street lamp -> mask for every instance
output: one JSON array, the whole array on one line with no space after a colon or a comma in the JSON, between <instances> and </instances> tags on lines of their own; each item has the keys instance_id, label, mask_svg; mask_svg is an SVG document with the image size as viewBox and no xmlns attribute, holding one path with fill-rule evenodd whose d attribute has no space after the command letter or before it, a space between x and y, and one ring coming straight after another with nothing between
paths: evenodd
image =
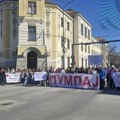
<instances>
[{"instance_id":1,"label":"street lamp","mask_svg":"<svg viewBox=\"0 0 120 120\"><path fill-rule=\"evenodd\" d=\"M65 36L65 24L64 15L64 11L65 7L74 1L75 0L71 0L65 4L63 8L63 36L62 40L63 38L62 42L63 50L62 48L63 53L62 60L62 67L64 70L65 66L65 54L67 51L67 50L65 46L66 41Z\"/></svg>"}]
</instances>

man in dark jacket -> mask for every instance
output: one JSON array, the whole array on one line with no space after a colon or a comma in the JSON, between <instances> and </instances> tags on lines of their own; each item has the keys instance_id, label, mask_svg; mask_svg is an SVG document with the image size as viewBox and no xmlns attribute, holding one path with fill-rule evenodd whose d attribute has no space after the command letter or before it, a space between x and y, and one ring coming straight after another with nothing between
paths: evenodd
<instances>
[{"instance_id":1,"label":"man in dark jacket","mask_svg":"<svg viewBox=\"0 0 120 120\"><path fill-rule=\"evenodd\" d=\"M99 70L100 80L100 90L104 90L105 80L105 73L102 67L100 66Z\"/></svg>"},{"instance_id":2,"label":"man in dark jacket","mask_svg":"<svg viewBox=\"0 0 120 120\"><path fill-rule=\"evenodd\" d=\"M1 69L0 74L1 84L4 85L6 84L6 79L5 70L3 69Z\"/></svg>"}]
</instances>

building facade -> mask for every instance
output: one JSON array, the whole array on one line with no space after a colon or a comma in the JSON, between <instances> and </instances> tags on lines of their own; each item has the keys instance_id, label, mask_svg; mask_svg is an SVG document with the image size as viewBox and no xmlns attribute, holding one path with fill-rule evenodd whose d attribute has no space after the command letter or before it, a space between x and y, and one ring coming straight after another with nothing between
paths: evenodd
<instances>
[{"instance_id":1,"label":"building facade","mask_svg":"<svg viewBox=\"0 0 120 120\"><path fill-rule=\"evenodd\" d=\"M71 66L71 62L72 48L71 48L73 41L73 18L66 13L58 6L54 4L48 3L46 5L46 43L48 44L47 49L48 54L49 52L48 61L48 67L53 66L56 68L62 68L60 67L66 68ZM63 57L64 54L64 58ZM62 60L64 59L64 61Z\"/></svg>"},{"instance_id":2,"label":"building facade","mask_svg":"<svg viewBox=\"0 0 120 120\"><path fill-rule=\"evenodd\" d=\"M18 37L18 8L17 10L18 6L18 1L15 0L11 1L9 1L5 0L0 2L0 67L16 66L16 55L17 51ZM13 10L14 9L16 10Z\"/></svg>"},{"instance_id":3,"label":"building facade","mask_svg":"<svg viewBox=\"0 0 120 120\"><path fill-rule=\"evenodd\" d=\"M88 67L88 55L91 54L91 46L89 45L85 45L82 43L86 43L91 42L91 38L92 26L90 24L80 13L70 9L66 12L72 17L73 17L74 21L74 24L73 29L74 33L73 37L74 35L73 41L74 45L73 46L74 54L73 52L74 56L73 56L74 58L75 66L79 66L79 67L83 66L84 67ZM77 44L78 42L78 46Z\"/></svg>"},{"instance_id":4,"label":"building facade","mask_svg":"<svg viewBox=\"0 0 120 120\"><path fill-rule=\"evenodd\" d=\"M1 51L0 66L3 67L14 67L23 68L36 68L41 65L45 63L44 61L46 60L45 49L44 37L45 25L45 12L44 7L45 9L45 4L44 0L40 1L20 0L3 0L0 4L1 24L1 43L2 43L0 47ZM42 9L37 9L37 8L41 8Z\"/></svg>"},{"instance_id":5,"label":"building facade","mask_svg":"<svg viewBox=\"0 0 120 120\"><path fill-rule=\"evenodd\" d=\"M102 54L101 45L102 44L97 44L99 43L95 44L91 44L91 49L92 47L91 51L91 55L101 55ZM99 42L97 38L93 36L91 38L91 42Z\"/></svg>"},{"instance_id":6,"label":"building facade","mask_svg":"<svg viewBox=\"0 0 120 120\"><path fill-rule=\"evenodd\" d=\"M17 57L16 65L20 68L20 67L35 68L46 66L46 52L45 35L45 27L46 23L45 18L45 1L43 0L39 1L35 0L19 0L19 19L18 34Z\"/></svg>"},{"instance_id":7,"label":"building facade","mask_svg":"<svg viewBox=\"0 0 120 120\"><path fill-rule=\"evenodd\" d=\"M48 2L47 0L2 0L0 3L0 67L24 68L35 68L50 67L59 68L63 67L64 68L70 67L73 62L73 54L74 56L75 66L81 66L88 67L88 55L92 54L92 51L98 52L102 48L92 49L91 45L87 45L81 44L83 43L90 42L93 40L91 36L92 32L92 27L88 21L79 13L72 10L69 10L66 12L56 4ZM76 43L81 43L80 45L74 45L74 49L71 47Z\"/></svg>"}]
</instances>

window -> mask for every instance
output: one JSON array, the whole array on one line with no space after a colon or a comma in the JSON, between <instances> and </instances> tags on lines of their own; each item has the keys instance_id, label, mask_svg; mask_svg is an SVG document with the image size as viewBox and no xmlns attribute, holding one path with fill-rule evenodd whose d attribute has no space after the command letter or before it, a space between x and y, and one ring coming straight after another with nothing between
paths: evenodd
<instances>
[{"instance_id":1,"label":"window","mask_svg":"<svg viewBox=\"0 0 120 120\"><path fill-rule=\"evenodd\" d=\"M87 69L87 59L85 59L85 66Z\"/></svg>"},{"instance_id":2,"label":"window","mask_svg":"<svg viewBox=\"0 0 120 120\"><path fill-rule=\"evenodd\" d=\"M81 44L81 51L83 51L83 44Z\"/></svg>"},{"instance_id":3,"label":"window","mask_svg":"<svg viewBox=\"0 0 120 120\"><path fill-rule=\"evenodd\" d=\"M82 67L84 63L83 57L81 60Z\"/></svg>"},{"instance_id":4,"label":"window","mask_svg":"<svg viewBox=\"0 0 120 120\"><path fill-rule=\"evenodd\" d=\"M81 22L81 35L83 35L83 24Z\"/></svg>"},{"instance_id":5,"label":"window","mask_svg":"<svg viewBox=\"0 0 120 120\"><path fill-rule=\"evenodd\" d=\"M0 52L0 56L1 58L3 54L1 53L3 52Z\"/></svg>"},{"instance_id":6,"label":"window","mask_svg":"<svg viewBox=\"0 0 120 120\"><path fill-rule=\"evenodd\" d=\"M85 38L87 38L87 28L85 26Z\"/></svg>"},{"instance_id":7,"label":"window","mask_svg":"<svg viewBox=\"0 0 120 120\"><path fill-rule=\"evenodd\" d=\"M12 57L16 57L16 53L17 55L16 51L13 51L12 53Z\"/></svg>"},{"instance_id":8,"label":"window","mask_svg":"<svg viewBox=\"0 0 120 120\"><path fill-rule=\"evenodd\" d=\"M36 27L34 26L28 26L28 40L31 41L35 41L36 39Z\"/></svg>"},{"instance_id":9,"label":"window","mask_svg":"<svg viewBox=\"0 0 120 120\"><path fill-rule=\"evenodd\" d=\"M28 1L28 13L32 14L36 14L36 2L34 2Z\"/></svg>"},{"instance_id":10,"label":"window","mask_svg":"<svg viewBox=\"0 0 120 120\"><path fill-rule=\"evenodd\" d=\"M88 46L88 53L90 53L90 46Z\"/></svg>"},{"instance_id":11,"label":"window","mask_svg":"<svg viewBox=\"0 0 120 120\"><path fill-rule=\"evenodd\" d=\"M90 30L88 30L88 38L90 41Z\"/></svg>"},{"instance_id":12,"label":"window","mask_svg":"<svg viewBox=\"0 0 120 120\"><path fill-rule=\"evenodd\" d=\"M64 21L63 23L63 18L61 18L61 27L63 27Z\"/></svg>"},{"instance_id":13,"label":"window","mask_svg":"<svg viewBox=\"0 0 120 120\"><path fill-rule=\"evenodd\" d=\"M3 57L6 58L10 58L10 51L8 50L4 50L3 53Z\"/></svg>"},{"instance_id":14,"label":"window","mask_svg":"<svg viewBox=\"0 0 120 120\"><path fill-rule=\"evenodd\" d=\"M0 35L2 39L3 33L2 29L3 25L2 16L1 14L0 26Z\"/></svg>"},{"instance_id":15,"label":"window","mask_svg":"<svg viewBox=\"0 0 120 120\"><path fill-rule=\"evenodd\" d=\"M71 23L67 22L67 29L69 32L70 28L70 24Z\"/></svg>"},{"instance_id":16,"label":"window","mask_svg":"<svg viewBox=\"0 0 120 120\"><path fill-rule=\"evenodd\" d=\"M85 44L85 52L87 52L87 46Z\"/></svg>"},{"instance_id":17,"label":"window","mask_svg":"<svg viewBox=\"0 0 120 120\"><path fill-rule=\"evenodd\" d=\"M70 49L70 41L71 40L67 39L67 49Z\"/></svg>"},{"instance_id":18,"label":"window","mask_svg":"<svg viewBox=\"0 0 120 120\"><path fill-rule=\"evenodd\" d=\"M67 64L68 62L68 67L70 67L70 57L68 57L67 62L68 60Z\"/></svg>"},{"instance_id":19,"label":"window","mask_svg":"<svg viewBox=\"0 0 120 120\"><path fill-rule=\"evenodd\" d=\"M63 47L64 41L63 36L61 36L61 47Z\"/></svg>"}]
</instances>

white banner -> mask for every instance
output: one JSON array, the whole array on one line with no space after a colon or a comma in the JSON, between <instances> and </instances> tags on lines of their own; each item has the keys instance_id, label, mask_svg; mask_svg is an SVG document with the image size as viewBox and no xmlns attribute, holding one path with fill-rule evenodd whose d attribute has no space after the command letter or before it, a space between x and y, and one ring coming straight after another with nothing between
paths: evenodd
<instances>
[{"instance_id":1,"label":"white banner","mask_svg":"<svg viewBox=\"0 0 120 120\"><path fill-rule=\"evenodd\" d=\"M120 72L117 72L112 75L112 76L115 86L116 87L120 87Z\"/></svg>"},{"instance_id":2,"label":"white banner","mask_svg":"<svg viewBox=\"0 0 120 120\"><path fill-rule=\"evenodd\" d=\"M40 81L47 80L47 73L45 72L34 72L34 81Z\"/></svg>"},{"instance_id":3,"label":"white banner","mask_svg":"<svg viewBox=\"0 0 120 120\"><path fill-rule=\"evenodd\" d=\"M97 74L74 74L70 73L66 74L68 73L63 74L57 73L51 73L49 76L50 87L51 86L65 87L72 88L83 88L90 89L88 88L92 89L90 88L95 89L99 89L99 84L100 84L99 80L100 82L99 75Z\"/></svg>"},{"instance_id":4,"label":"white banner","mask_svg":"<svg viewBox=\"0 0 120 120\"><path fill-rule=\"evenodd\" d=\"M14 74L10 73L6 73L6 83L19 83L20 81L20 73L12 73Z\"/></svg>"}]
</instances>

